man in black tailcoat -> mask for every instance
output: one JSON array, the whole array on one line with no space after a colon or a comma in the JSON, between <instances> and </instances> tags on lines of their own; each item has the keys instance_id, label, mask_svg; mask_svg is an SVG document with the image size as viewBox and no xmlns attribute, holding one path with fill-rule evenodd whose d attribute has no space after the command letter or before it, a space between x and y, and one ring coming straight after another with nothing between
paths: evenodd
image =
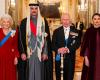
<instances>
[{"instance_id":1,"label":"man in black tailcoat","mask_svg":"<svg viewBox=\"0 0 100 80\"><path fill-rule=\"evenodd\" d=\"M56 29L54 32L52 39L52 47L56 54L56 59L58 55L63 56L63 80L73 80L74 75L75 61L76 49L78 49L80 44L80 40L77 29L76 30L74 26L72 26L69 14L67 13L63 13L61 17L61 20L62 26ZM56 80L61 80L61 61L57 59L56 61L55 59L55 64L56 76Z\"/></svg>"}]
</instances>

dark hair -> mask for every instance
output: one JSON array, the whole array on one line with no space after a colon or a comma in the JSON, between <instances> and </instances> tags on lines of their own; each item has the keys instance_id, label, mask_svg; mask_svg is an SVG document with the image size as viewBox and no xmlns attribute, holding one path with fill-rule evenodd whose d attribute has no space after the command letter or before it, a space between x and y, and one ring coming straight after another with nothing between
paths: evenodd
<instances>
[{"instance_id":1,"label":"dark hair","mask_svg":"<svg viewBox=\"0 0 100 80\"><path fill-rule=\"evenodd\" d=\"M96 16L96 15L100 17L100 14L98 13L94 13L92 17L93 20L94 16Z\"/></svg>"}]
</instances>

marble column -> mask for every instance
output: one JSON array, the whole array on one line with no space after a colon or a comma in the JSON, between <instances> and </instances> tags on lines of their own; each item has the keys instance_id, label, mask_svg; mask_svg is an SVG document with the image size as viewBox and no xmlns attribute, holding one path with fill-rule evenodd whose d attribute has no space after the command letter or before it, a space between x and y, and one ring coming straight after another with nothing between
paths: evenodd
<instances>
[{"instance_id":1,"label":"marble column","mask_svg":"<svg viewBox=\"0 0 100 80\"><path fill-rule=\"evenodd\" d=\"M98 3L99 7L98 9L99 11L100 14L100 0L99 1L99 5Z\"/></svg>"},{"instance_id":2,"label":"marble column","mask_svg":"<svg viewBox=\"0 0 100 80\"><path fill-rule=\"evenodd\" d=\"M77 14L78 10L77 9L77 0L69 0L69 13L73 24L74 23L76 22Z\"/></svg>"},{"instance_id":3,"label":"marble column","mask_svg":"<svg viewBox=\"0 0 100 80\"><path fill-rule=\"evenodd\" d=\"M23 6L22 5L23 16L21 17L25 18L28 14L29 8L29 0L23 0L22 4Z\"/></svg>"},{"instance_id":4,"label":"marble column","mask_svg":"<svg viewBox=\"0 0 100 80\"><path fill-rule=\"evenodd\" d=\"M28 8L29 0L17 0L18 10L18 20L21 20L26 17L28 12Z\"/></svg>"},{"instance_id":5,"label":"marble column","mask_svg":"<svg viewBox=\"0 0 100 80\"><path fill-rule=\"evenodd\" d=\"M5 12L5 2L7 1L3 0L0 0L0 7L1 5L0 10L0 16L2 16Z\"/></svg>"},{"instance_id":6,"label":"marble column","mask_svg":"<svg viewBox=\"0 0 100 80\"><path fill-rule=\"evenodd\" d=\"M22 11L26 10L23 6L23 1L25 0L16 0L16 3L17 15L18 16L17 19L19 25L21 21L24 17L25 12Z\"/></svg>"},{"instance_id":7,"label":"marble column","mask_svg":"<svg viewBox=\"0 0 100 80\"><path fill-rule=\"evenodd\" d=\"M61 13L69 12L69 0L61 0L61 6L60 7Z\"/></svg>"}]
</instances>

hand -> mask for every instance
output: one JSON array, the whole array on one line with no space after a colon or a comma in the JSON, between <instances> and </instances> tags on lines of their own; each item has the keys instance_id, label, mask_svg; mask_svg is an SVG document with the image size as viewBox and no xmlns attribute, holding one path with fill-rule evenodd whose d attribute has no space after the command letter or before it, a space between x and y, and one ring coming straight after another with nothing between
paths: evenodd
<instances>
[{"instance_id":1,"label":"hand","mask_svg":"<svg viewBox=\"0 0 100 80\"><path fill-rule=\"evenodd\" d=\"M62 47L58 49L58 53L63 54L64 54L65 50L64 47Z\"/></svg>"},{"instance_id":2,"label":"hand","mask_svg":"<svg viewBox=\"0 0 100 80\"><path fill-rule=\"evenodd\" d=\"M89 66L89 61L87 56L85 56L85 64L88 68Z\"/></svg>"},{"instance_id":3,"label":"hand","mask_svg":"<svg viewBox=\"0 0 100 80\"><path fill-rule=\"evenodd\" d=\"M58 53L62 54L69 53L69 49L64 47L58 49Z\"/></svg>"},{"instance_id":4,"label":"hand","mask_svg":"<svg viewBox=\"0 0 100 80\"><path fill-rule=\"evenodd\" d=\"M14 59L14 65L17 65L18 64L18 60L16 56Z\"/></svg>"},{"instance_id":5,"label":"hand","mask_svg":"<svg viewBox=\"0 0 100 80\"><path fill-rule=\"evenodd\" d=\"M30 55L32 55L32 49L30 49Z\"/></svg>"},{"instance_id":6,"label":"hand","mask_svg":"<svg viewBox=\"0 0 100 80\"><path fill-rule=\"evenodd\" d=\"M24 62L26 59L26 54L24 53L21 54L21 58Z\"/></svg>"},{"instance_id":7,"label":"hand","mask_svg":"<svg viewBox=\"0 0 100 80\"><path fill-rule=\"evenodd\" d=\"M70 52L68 48L66 46L64 52L65 53L69 53Z\"/></svg>"},{"instance_id":8,"label":"hand","mask_svg":"<svg viewBox=\"0 0 100 80\"><path fill-rule=\"evenodd\" d=\"M42 54L42 58L41 56L42 60L43 61L48 60L48 56L46 54Z\"/></svg>"}]
</instances>

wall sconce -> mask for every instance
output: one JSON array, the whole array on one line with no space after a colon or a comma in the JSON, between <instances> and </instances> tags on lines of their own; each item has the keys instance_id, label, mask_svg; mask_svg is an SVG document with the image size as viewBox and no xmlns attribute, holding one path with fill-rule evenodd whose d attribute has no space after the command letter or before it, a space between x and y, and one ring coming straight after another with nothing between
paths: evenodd
<instances>
[{"instance_id":1,"label":"wall sconce","mask_svg":"<svg viewBox=\"0 0 100 80\"><path fill-rule=\"evenodd\" d=\"M88 7L88 0L78 0L78 11L86 11Z\"/></svg>"},{"instance_id":2,"label":"wall sconce","mask_svg":"<svg viewBox=\"0 0 100 80\"><path fill-rule=\"evenodd\" d=\"M11 6L15 6L15 0L11 0Z\"/></svg>"}]
</instances>

